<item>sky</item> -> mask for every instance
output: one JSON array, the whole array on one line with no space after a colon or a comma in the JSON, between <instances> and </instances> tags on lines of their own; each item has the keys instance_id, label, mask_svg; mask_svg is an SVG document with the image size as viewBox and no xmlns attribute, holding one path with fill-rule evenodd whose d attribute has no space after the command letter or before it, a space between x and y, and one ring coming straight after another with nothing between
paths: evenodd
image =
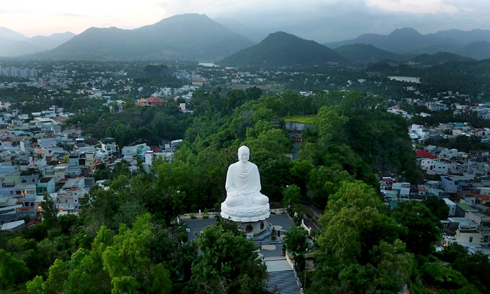
<instances>
[{"instance_id":1,"label":"sky","mask_svg":"<svg viewBox=\"0 0 490 294\"><path fill-rule=\"evenodd\" d=\"M0 7L0 27L5 27L29 37L69 31L78 34L91 27L108 27L113 26L125 29L131 29L154 23L177 14L192 13L204 14L215 20L233 20L245 26L267 34L278 31L285 31L306 39L310 39L320 42L327 42L351 39L365 33L387 34L398 28L411 27L423 34L432 33L442 30L455 29L469 30L474 29L490 29L490 0L245 0L140 0L136 1L102 0L69 1L63 0L17 0L3 2Z\"/></svg>"}]
</instances>

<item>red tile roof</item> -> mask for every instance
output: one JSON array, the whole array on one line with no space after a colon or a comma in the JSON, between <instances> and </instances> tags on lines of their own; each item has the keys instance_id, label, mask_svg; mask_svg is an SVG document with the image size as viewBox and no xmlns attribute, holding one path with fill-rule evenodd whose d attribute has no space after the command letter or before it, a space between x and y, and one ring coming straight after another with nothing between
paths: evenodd
<instances>
[{"instance_id":1,"label":"red tile roof","mask_svg":"<svg viewBox=\"0 0 490 294\"><path fill-rule=\"evenodd\" d=\"M417 156L420 157L431 159L436 159L437 157L424 150L417 150L416 153Z\"/></svg>"},{"instance_id":2,"label":"red tile roof","mask_svg":"<svg viewBox=\"0 0 490 294\"><path fill-rule=\"evenodd\" d=\"M477 197L484 201L489 201L490 196L488 195L479 194L471 193L470 193L466 196L469 197Z\"/></svg>"},{"instance_id":3,"label":"red tile roof","mask_svg":"<svg viewBox=\"0 0 490 294\"><path fill-rule=\"evenodd\" d=\"M147 99L146 98L146 102L155 103L162 103L165 101L161 99L153 96L151 97Z\"/></svg>"}]
</instances>

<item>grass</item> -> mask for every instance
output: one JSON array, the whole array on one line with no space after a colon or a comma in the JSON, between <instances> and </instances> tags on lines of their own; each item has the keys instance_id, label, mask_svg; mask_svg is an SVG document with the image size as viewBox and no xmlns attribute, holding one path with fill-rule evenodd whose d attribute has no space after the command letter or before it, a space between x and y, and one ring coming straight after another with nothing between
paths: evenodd
<instances>
[{"instance_id":1,"label":"grass","mask_svg":"<svg viewBox=\"0 0 490 294\"><path fill-rule=\"evenodd\" d=\"M293 116L285 117L284 120L286 121L302 123L309 124L313 124L315 119L315 115L312 115L308 116Z\"/></svg>"}]
</instances>

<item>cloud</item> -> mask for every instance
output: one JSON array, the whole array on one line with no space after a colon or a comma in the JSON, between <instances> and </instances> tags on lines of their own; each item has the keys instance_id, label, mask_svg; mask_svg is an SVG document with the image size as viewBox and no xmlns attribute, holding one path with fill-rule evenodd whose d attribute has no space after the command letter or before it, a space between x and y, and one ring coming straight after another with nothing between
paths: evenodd
<instances>
[{"instance_id":1,"label":"cloud","mask_svg":"<svg viewBox=\"0 0 490 294\"><path fill-rule=\"evenodd\" d=\"M374 33L387 34L397 28L412 27L422 33L429 33L452 28L468 30L477 28L490 29L490 1L486 0L315 0L202 0L144 0L136 1L100 0L70 1L48 0L24 0L20 1L5 1L0 9L0 25L16 30L33 32L42 28L46 31L52 28L64 28L78 33L89 27L105 23L122 28L134 28L154 23L164 18L179 14L190 13L206 14L213 19L233 19L246 26L266 34L281 30L306 39L312 39L320 42L337 41L356 37L364 33ZM40 25L32 26L30 20Z\"/></svg>"},{"instance_id":2,"label":"cloud","mask_svg":"<svg viewBox=\"0 0 490 294\"><path fill-rule=\"evenodd\" d=\"M367 0L367 5L377 7L381 9L386 11L411 13L416 14L424 14L431 13L429 14L443 13L454 14L458 12L458 8L452 4L450 4L442 0L426 0L422 1L410 0Z\"/></svg>"}]
</instances>

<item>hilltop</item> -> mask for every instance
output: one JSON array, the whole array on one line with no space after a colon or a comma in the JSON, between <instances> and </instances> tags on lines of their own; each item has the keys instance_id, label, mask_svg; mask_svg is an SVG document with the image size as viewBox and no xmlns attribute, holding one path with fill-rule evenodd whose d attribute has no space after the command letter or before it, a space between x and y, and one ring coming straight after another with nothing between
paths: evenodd
<instances>
[{"instance_id":1,"label":"hilltop","mask_svg":"<svg viewBox=\"0 0 490 294\"><path fill-rule=\"evenodd\" d=\"M302 39L294 35L283 32L277 32L269 35L262 41L256 45L241 51L218 62L223 65L230 66L270 67L295 66L325 66L329 64L345 63L347 60L336 52L314 41Z\"/></svg>"}]
</instances>

